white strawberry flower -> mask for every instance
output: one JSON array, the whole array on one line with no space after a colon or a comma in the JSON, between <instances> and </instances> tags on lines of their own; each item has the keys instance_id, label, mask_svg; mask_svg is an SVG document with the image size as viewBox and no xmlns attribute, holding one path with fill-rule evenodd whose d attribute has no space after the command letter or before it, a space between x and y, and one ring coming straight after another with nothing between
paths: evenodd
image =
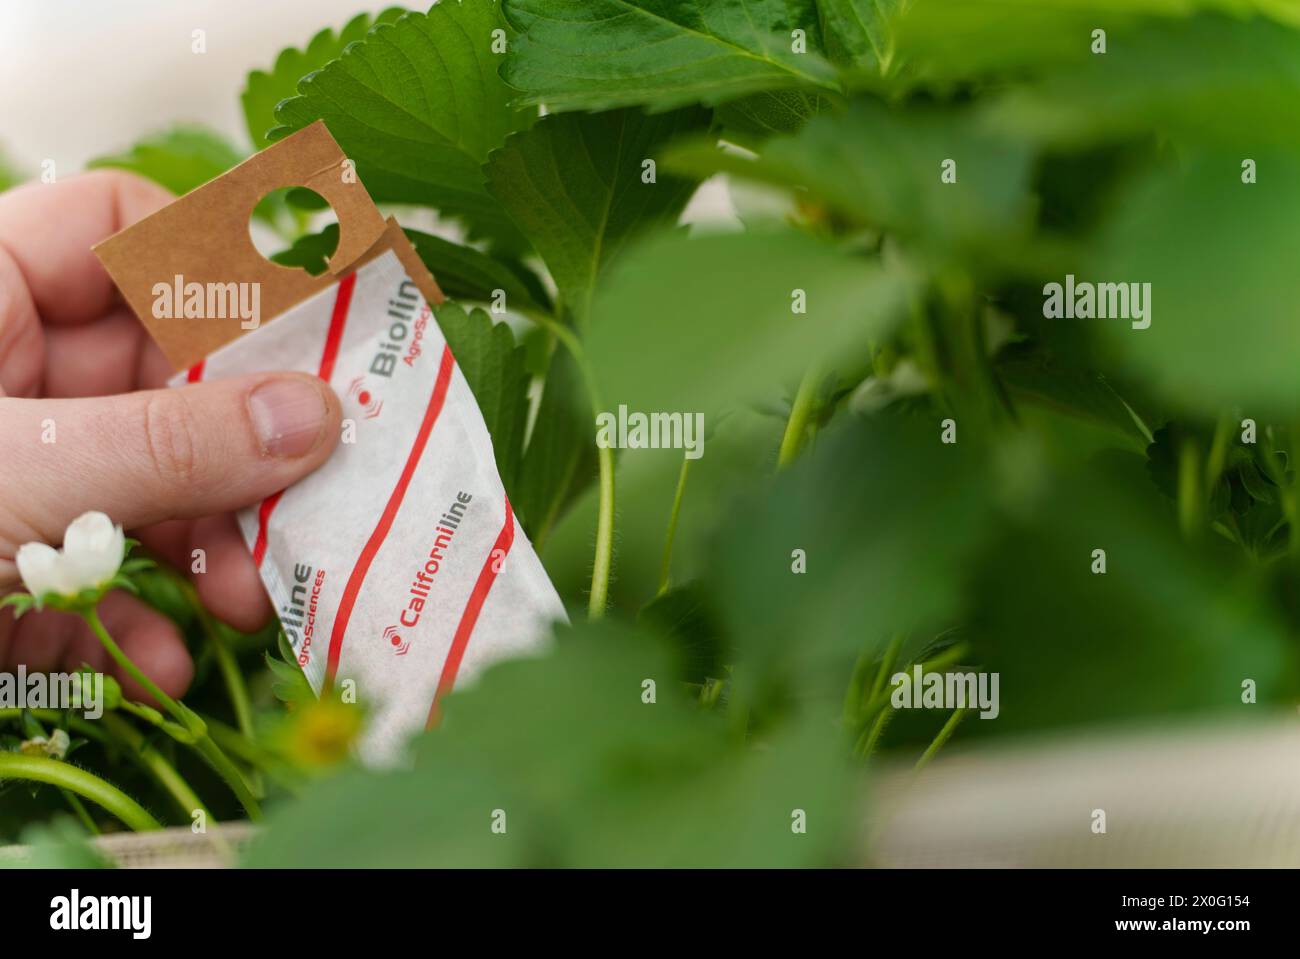
<instances>
[{"instance_id":1,"label":"white strawberry flower","mask_svg":"<svg viewBox=\"0 0 1300 959\"><path fill-rule=\"evenodd\" d=\"M16 563L24 586L37 601L59 600L74 601L88 592L94 593L96 598L118 577L126 551L126 540L123 529L102 512L90 511L77 518L66 528L63 547L60 551L42 543L28 543L20 547L16 556Z\"/></svg>"}]
</instances>

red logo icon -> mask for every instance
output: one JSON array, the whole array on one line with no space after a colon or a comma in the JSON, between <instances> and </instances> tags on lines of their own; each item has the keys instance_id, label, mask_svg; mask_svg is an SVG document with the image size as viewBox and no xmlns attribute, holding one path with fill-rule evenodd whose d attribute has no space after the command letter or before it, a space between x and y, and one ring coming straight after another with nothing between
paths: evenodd
<instances>
[{"instance_id":1,"label":"red logo icon","mask_svg":"<svg viewBox=\"0 0 1300 959\"><path fill-rule=\"evenodd\" d=\"M389 626L383 632L384 638L389 641L394 650L395 655L402 656L408 652L412 644L408 641L404 641L395 626Z\"/></svg>"},{"instance_id":2,"label":"red logo icon","mask_svg":"<svg viewBox=\"0 0 1300 959\"><path fill-rule=\"evenodd\" d=\"M349 398L355 398L362 407L364 412L364 418L371 419L377 417L382 409L383 401L375 397L369 390L364 388L364 377L358 377L351 381L347 394Z\"/></svg>"}]
</instances>

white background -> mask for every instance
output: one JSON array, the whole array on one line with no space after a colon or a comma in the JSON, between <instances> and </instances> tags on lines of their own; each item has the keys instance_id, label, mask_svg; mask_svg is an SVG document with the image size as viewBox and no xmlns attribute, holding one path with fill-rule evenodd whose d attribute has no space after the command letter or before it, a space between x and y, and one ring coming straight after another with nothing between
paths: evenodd
<instances>
[{"instance_id":1,"label":"white background","mask_svg":"<svg viewBox=\"0 0 1300 959\"><path fill-rule=\"evenodd\" d=\"M24 173L35 176L43 160L54 158L59 175L81 169L88 159L126 149L143 136L178 122L197 122L219 130L245 149L249 148L239 98L248 71L270 68L277 53L286 46L302 47L323 27L339 28L356 14L394 5L383 0L0 0L0 150ZM207 53L192 53L192 30L206 29ZM418 1L407 6L424 9L427 5Z\"/></svg>"},{"instance_id":2,"label":"white background","mask_svg":"<svg viewBox=\"0 0 1300 959\"><path fill-rule=\"evenodd\" d=\"M256 0L0 0L0 154L28 178L39 174L43 160L53 159L58 177L80 171L89 159L128 150L137 140L178 123L199 123L224 134L243 151L251 149L239 99L250 70L270 70L279 51L290 46L304 48L314 34L327 27L338 30L356 14L401 5L413 10L428 10L429 0ZM713 178L698 191L682 217L684 222L736 228L735 212L722 178ZM407 226L435 229L425 211L407 211L401 218ZM193 30L206 30L206 54L192 53Z\"/></svg>"}]
</instances>

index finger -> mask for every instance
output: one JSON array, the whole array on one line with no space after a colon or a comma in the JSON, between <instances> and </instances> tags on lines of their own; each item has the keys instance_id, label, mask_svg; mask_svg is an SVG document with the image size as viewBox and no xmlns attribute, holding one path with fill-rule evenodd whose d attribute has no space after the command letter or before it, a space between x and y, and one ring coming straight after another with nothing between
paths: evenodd
<instances>
[{"instance_id":1,"label":"index finger","mask_svg":"<svg viewBox=\"0 0 1300 959\"><path fill-rule=\"evenodd\" d=\"M67 325L98 319L113 305L116 295L114 284L91 251L93 245L164 206L174 198L167 190L148 180L117 170L100 170L53 183L31 183L0 195L0 246L18 266L42 321Z\"/></svg>"}]
</instances>

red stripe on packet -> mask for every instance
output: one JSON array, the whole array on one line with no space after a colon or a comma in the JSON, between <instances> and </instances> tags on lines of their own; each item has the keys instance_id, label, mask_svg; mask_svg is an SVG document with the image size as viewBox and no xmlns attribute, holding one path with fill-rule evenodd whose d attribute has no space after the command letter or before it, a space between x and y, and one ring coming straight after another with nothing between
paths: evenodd
<instances>
[{"instance_id":1,"label":"red stripe on packet","mask_svg":"<svg viewBox=\"0 0 1300 959\"><path fill-rule=\"evenodd\" d=\"M449 345L444 347L440 365L432 394L423 419L401 474L376 527L361 552L345 587L332 628L324 687L325 692L331 689L337 672L343 639L361 587L372 563L391 528L445 401L455 364Z\"/></svg>"},{"instance_id":2,"label":"red stripe on packet","mask_svg":"<svg viewBox=\"0 0 1300 959\"><path fill-rule=\"evenodd\" d=\"M336 297L317 375L328 384L332 376L347 319L357 274L353 273L342 278L338 285ZM253 551L254 562L260 568L266 553L270 517L283 494L282 490L263 500L259 508L257 533ZM201 374L202 364L198 365Z\"/></svg>"},{"instance_id":3,"label":"red stripe on packet","mask_svg":"<svg viewBox=\"0 0 1300 959\"><path fill-rule=\"evenodd\" d=\"M258 529L253 551L253 558L256 566L260 567L264 559L267 547L267 532L271 513L285 491L281 490L264 499L259 507L258 518Z\"/></svg>"},{"instance_id":4,"label":"red stripe on packet","mask_svg":"<svg viewBox=\"0 0 1300 959\"><path fill-rule=\"evenodd\" d=\"M336 298L318 372L318 376L327 383L331 380L340 345L347 320L356 279L356 274L352 273L340 279Z\"/></svg>"},{"instance_id":5,"label":"red stripe on packet","mask_svg":"<svg viewBox=\"0 0 1300 959\"><path fill-rule=\"evenodd\" d=\"M438 720L438 706L440 698L452 687L479 615L514 539L514 519L511 505L507 497L505 501L505 522L480 572L459 623L441 673L426 723L426 729L434 727Z\"/></svg>"}]
</instances>

